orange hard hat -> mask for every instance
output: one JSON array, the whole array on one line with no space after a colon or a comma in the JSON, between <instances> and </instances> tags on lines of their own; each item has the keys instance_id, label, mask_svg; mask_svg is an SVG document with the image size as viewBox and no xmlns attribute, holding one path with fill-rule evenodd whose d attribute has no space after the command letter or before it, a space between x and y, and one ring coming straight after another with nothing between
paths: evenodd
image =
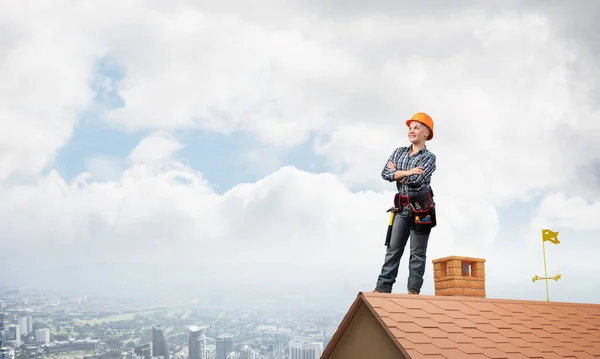
<instances>
[{"instance_id":1,"label":"orange hard hat","mask_svg":"<svg viewBox=\"0 0 600 359\"><path fill-rule=\"evenodd\" d=\"M428 136L427 140L431 140L433 138L434 132L434 123L431 117L425 113L423 112L418 112L410 119L406 121L406 125L409 126L411 121L416 121L421 123L425 125L429 128L430 132L429 136Z\"/></svg>"}]
</instances>

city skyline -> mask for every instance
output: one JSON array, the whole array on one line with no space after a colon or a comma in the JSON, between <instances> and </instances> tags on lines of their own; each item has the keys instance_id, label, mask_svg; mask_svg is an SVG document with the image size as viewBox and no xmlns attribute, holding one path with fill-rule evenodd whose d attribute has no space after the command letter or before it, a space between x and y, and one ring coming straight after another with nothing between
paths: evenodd
<instances>
[{"instance_id":1,"label":"city skyline","mask_svg":"<svg viewBox=\"0 0 600 359\"><path fill-rule=\"evenodd\" d=\"M0 328L1 347L9 359L22 359L52 355L56 359L79 357L92 357L98 359L112 359L123 358L122 353L129 359L159 357L174 359L232 359L259 359L289 359L296 341L309 340L325 346L335 329L340 317L328 316L299 315L295 318L275 313L259 313L255 311L230 312L222 308L201 307L190 301L183 301L177 306L169 306L156 301L139 302L127 300L113 300L109 298L80 296L72 297L57 297L53 294L21 289L17 290L0 290ZM20 322L26 322L27 333L20 337ZM30 322L33 329L28 329Z\"/></svg>"}]
</instances>

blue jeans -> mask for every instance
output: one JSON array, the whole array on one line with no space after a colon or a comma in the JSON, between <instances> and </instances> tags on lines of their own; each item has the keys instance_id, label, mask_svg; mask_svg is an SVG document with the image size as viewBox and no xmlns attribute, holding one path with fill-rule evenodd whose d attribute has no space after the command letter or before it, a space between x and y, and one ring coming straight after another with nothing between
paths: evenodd
<instances>
[{"instance_id":1,"label":"blue jeans","mask_svg":"<svg viewBox=\"0 0 600 359\"><path fill-rule=\"evenodd\" d=\"M410 245L409 274L407 282L407 289L420 293L423 282L423 276L425 271L427 246L429 238L429 234L417 233L410 229L408 218L408 207L404 207L402 212L396 214L394 219L390 242L386 252L384 263L377 281L376 289L378 292L391 293L392 289L397 277L400 261L409 238L410 236Z\"/></svg>"}]
</instances>

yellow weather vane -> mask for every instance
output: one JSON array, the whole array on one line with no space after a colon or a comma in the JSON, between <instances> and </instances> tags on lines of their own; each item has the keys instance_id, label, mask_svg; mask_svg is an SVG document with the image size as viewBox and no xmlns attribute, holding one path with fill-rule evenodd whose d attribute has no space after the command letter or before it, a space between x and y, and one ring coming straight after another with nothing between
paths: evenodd
<instances>
[{"instance_id":1,"label":"yellow weather vane","mask_svg":"<svg viewBox=\"0 0 600 359\"><path fill-rule=\"evenodd\" d=\"M536 274L532 279L532 281L535 282L538 280L545 280L546 284L546 296L547 302L549 302L548 285L548 279L552 280L557 281L562 278L560 273L552 277L548 277L546 266L546 260L545 243L546 241L550 242L554 244L559 244L558 235L559 232L555 232L548 229L542 229L542 241L544 261L544 267L545 277L540 277Z\"/></svg>"}]
</instances>

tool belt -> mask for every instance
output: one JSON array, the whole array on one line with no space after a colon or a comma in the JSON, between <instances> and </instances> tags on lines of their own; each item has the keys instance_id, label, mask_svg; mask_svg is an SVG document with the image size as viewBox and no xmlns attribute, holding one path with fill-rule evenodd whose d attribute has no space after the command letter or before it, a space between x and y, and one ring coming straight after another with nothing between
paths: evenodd
<instances>
[{"instance_id":1,"label":"tool belt","mask_svg":"<svg viewBox=\"0 0 600 359\"><path fill-rule=\"evenodd\" d=\"M390 242L394 219L396 214L402 212L405 207L408 207L408 220L410 229L419 234L429 234L432 228L436 226L437 222L435 210L435 206L433 202L433 190L407 195L396 193L394 197L394 207L387 210L390 212L390 218L387 231L385 245L388 246Z\"/></svg>"},{"instance_id":2,"label":"tool belt","mask_svg":"<svg viewBox=\"0 0 600 359\"><path fill-rule=\"evenodd\" d=\"M411 230L412 229L417 233L429 234L432 228L437 225L435 206L433 202L433 191L420 193L409 196L409 205L408 203L409 213L408 217Z\"/></svg>"}]
</instances>

